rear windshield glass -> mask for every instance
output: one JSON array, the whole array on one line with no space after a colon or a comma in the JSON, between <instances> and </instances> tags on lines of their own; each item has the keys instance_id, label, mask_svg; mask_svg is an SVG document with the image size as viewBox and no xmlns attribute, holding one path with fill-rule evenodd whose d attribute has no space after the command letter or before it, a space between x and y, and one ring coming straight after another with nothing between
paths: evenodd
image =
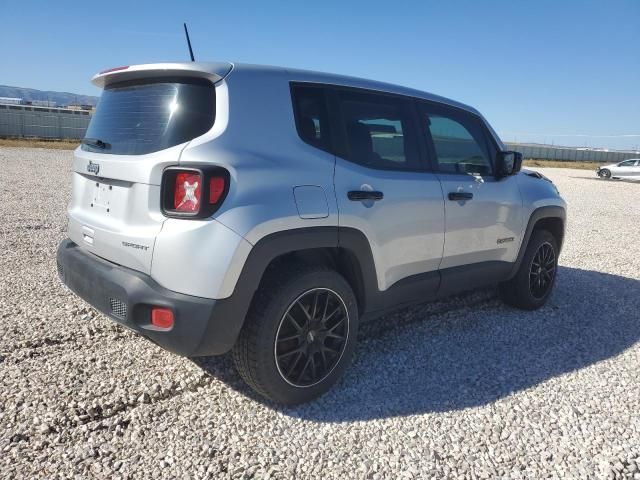
<instances>
[{"instance_id":1,"label":"rear windshield glass","mask_svg":"<svg viewBox=\"0 0 640 480\"><path fill-rule=\"evenodd\" d=\"M215 114L215 90L212 84L206 81L191 80L131 82L116 84L105 88L90 123L82 144L82 149L95 152L122 155L141 155L165 149L188 141L206 132L213 126Z\"/></svg>"}]
</instances>

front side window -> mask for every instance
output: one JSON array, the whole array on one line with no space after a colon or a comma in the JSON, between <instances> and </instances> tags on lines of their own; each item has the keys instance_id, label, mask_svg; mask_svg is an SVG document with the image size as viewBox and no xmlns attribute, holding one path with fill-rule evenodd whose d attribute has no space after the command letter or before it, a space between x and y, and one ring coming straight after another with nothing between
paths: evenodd
<instances>
[{"instance_id":1,"label":"front side window","mask_svg":"<svg viewBox=\"0 0 640 480\"><path fill-rule=\"evenodd\" d=\"M165 149L191 140L210 130L213 125L215 117L215 89L211 83L203 80L187 79L175 81L140 81L115 84L105 88L100 98L96 111L91 120L82 145L82 149L99 153L123 155L142 155Z\"/></svg>"},{"instance_id":2,"label":"front side window","mask_svg":"<svg viewBox=\"0 0 640 480\"><path fill-rule=\"evenodd\" d=\"M341 118L346 138L348 160L370 168L397 170L419 169L419 157L417 145L417 141L411 119L409 105L405 100L391 96L343 91L339 95Z\"/></svg>"},{"instance_id":3,"label":"front side window","mask_svg":"<svg viewBox=\"0 0 640 480\"><path fill-rule=\"evenodd\" d=\"M620 163L618 166L625 167L630 167L635 165L636 161L634 160L628 160Z\"/></svg>"},{"instance_id":4,"label":"front side window","mask_svg":"<svg viewBox=\"0 0 640 480\"><path fill-rule=\"evenodd\" d=\"M420 114L424 122L425 133L432 143L434 149L436 165L439 172L448 173L486 175L492 174L492 163L489 156L483 133L476 120L472 117L442 108L425 106Z\"/></svg>"}]
</instances>

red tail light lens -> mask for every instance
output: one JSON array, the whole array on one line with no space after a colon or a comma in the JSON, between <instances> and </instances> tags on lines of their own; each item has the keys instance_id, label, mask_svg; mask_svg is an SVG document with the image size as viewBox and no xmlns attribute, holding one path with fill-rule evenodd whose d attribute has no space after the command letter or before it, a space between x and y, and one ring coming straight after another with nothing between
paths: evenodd
<instances>
[{"instance_id":1,"label":"red tail light lens","mask_svg":"<svg viewBox=\"0 0 640 480\"><path fill-rule=\"evenodd\" d=\"M181 172L176 175L175 179L174 202L173 209L178 212L186 212L197 213L200 209L202 185L202 178L200 174L195 172Z\"/></svg>"},{"instance_id":2,"label":"red tail light lens","mask_svg":"<svg viewBox=\"0 0 640 480\"><path fill-rule=\"evenodd\" d=\"M153 326L164 329L169 329L173 327L174 322L174 318L173 313L170 309L164 308L154 307L151 311L151 322Z\"/></svg>"},{"instance_id":3,"label":"red tail light lens","mask_svg":"<svg viewBox=\"0 0 640 480\"><path fill-rule=\"evenodd\" d=\"M224 177L214 176L209 179L209 203L212 205L216 204L220 199L224 193L225 189L226 182Z\"/></svg>"}]
</instances>

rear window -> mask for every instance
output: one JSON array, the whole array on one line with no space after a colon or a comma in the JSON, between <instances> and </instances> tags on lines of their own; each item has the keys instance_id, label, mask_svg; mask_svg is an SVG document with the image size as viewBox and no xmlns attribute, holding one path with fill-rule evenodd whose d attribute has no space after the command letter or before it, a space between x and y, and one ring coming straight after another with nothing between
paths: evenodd
<instances>
[{"instance_id":1,"label":"rear window","mask_svg":"<svg viewBox=\"0 0 640 480\"><path fill-rule=\"evenodd\" d=\"M165 149L186 142L207 132L213 125L215 117L215 88L208 80L168 80L120 83L109 86L104 90L86 133L81 149L95 152L122 155L142 155Z\"/></svg>"}]
</instances>

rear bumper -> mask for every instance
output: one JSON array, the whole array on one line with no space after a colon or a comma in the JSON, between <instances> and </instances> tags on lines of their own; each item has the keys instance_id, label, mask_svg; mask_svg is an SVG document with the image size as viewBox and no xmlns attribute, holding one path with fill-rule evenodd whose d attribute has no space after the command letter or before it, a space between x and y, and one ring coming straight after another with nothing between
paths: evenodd
<instances>
[{"instance_id":1,"label":"rear bumper","mask_svg":"<svg viewBox=\"0 0 640 480\"><path fill-rule=\"evenodd\" d=\"M244 318L233 318L233 298L218 300L196 297L174 292L159 285L148 275L109 262L89 253L67 238L58 246L57 257L58 274L63 283L71 290L101 312L117 322L139 333L165 349L183 356L220 355L230 350L236 340L243 323ZM150 312L152 305L171 309L174 314L174 326L169 330L158 329L151 324Z\"/></svg>"}]
</instances>

